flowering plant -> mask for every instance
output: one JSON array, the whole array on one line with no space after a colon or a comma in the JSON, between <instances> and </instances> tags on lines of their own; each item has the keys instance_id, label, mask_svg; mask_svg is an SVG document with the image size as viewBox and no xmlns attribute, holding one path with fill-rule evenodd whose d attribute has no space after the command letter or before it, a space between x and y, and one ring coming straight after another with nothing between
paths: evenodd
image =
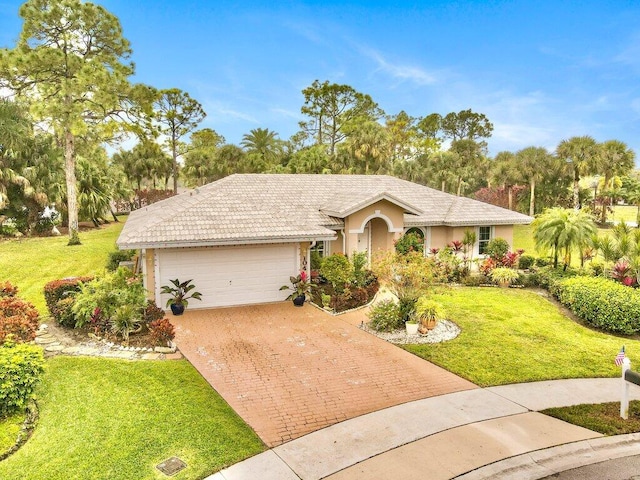
<instances>
[{"instance_id":1,"label":"flowering plant","mask_svg":"<svg viewBox=\"0 0 640 480\"><path fill-rule=\"evenodd\" d=\"M292 290L292 293L286 298L289 300L301 296L310 294L312 289L315 285L309 281L309 277L306 271L301 271L299 275L290 277L291 285L285 285L281 286L279 290Z\"/></svg>"}]
</instances>

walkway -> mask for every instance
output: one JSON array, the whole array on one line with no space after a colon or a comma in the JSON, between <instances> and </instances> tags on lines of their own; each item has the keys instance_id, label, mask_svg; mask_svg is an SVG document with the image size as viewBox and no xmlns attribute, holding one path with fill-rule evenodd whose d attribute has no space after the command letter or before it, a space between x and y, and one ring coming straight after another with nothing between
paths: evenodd
<instances>
[{"instance_id":1,"label":"walkway","mask_svg":"<svg viewBox=\"0 0 640 480\"><path fill-rule=\"evenodd\" d=\"M474 384L361 330L358 325L366 318L362 311L333 317L309 305L297 309L289 301L275 304L208 310L187 310L184 316L171 318L176 327L176 342L181 352L252 428L268 446L273 447L334 424L372 412L416 400L477 388Z\"/></svg>"},{"instance_id":2,"label":"walkway","mask_svg":"<svg viewBox=\"0 0 640 480\"><path fill-rule=\"evenodd\" d=\"M637 454L640 450L640 434L604 437L596 433L535 412L539 409L556 406L619 401L620 379L580 379L530 383L464 391L416 401L375 412L337 424L277 447L212 475L205 480L247 480L257 478L264 480L318 480L324 478L333 480L386 479L454 479L462 480L497 479L538 479L579 466ZM640 388L633 388L633 399L640 399Z\"/></svg>"}]
</instances>

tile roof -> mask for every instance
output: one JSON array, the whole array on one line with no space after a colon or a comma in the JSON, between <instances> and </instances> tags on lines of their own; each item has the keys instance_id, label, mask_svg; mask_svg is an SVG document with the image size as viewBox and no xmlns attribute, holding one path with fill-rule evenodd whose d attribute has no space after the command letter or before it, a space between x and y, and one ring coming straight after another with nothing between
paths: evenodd
<instances>
[{"instance_id":1,"label":"tile roof","mask_svg":"<svg viewBox=\"0 0 640 480\"><path fill-rule=\"evenodd\" d=\"M330 239L335 237L335 231L331 229L343 225L342 219L334 215L347 215L383 197L405 208L405 226L445 226L527 224L533 219L525 215L464 197L458 197L421 185L384 175L248 174L235 174L204 186L131 212L117 243L122 248L140 248L293 241L308 239Z\"/></svg>"}]
</instances>

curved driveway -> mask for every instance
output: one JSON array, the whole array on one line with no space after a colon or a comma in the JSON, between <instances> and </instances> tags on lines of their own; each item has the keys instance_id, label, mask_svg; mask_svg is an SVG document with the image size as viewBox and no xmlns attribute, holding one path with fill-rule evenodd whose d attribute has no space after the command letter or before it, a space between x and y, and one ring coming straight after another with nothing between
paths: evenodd
<instances>
[{"instance_id":1,"label":"curved driveway","mask_svg":"<svg viewBox=\"0 0 640 480\"><path fill-rule=\"evenodd\" d=\"M359 329L360 321L367 321L365 310L333 317L309 305L297 309L289 302L273 304L206 310L188 310L183 316L170 319L176 326L176 343L183 354L232 407L257 433L268 446L272 447L333 424L368 413L407 402L439 395L477 388L474 384Z\"/></svg>"}]
</instances>

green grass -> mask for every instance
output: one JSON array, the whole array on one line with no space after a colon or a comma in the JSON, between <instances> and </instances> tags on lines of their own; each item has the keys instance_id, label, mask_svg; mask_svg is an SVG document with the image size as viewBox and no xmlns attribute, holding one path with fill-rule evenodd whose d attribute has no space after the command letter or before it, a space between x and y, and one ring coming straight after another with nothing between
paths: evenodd
<instances>
[{"instance_id":1,"label":"green grass","mask_svg":"<svg viewBox=\"0 0 640 480\"><path fill-rule=\"evenodd\" d=\"M538 255L535 249L535 244L533 237L531 225L514 225L513 230L513 239L512 250L514 251L520 249L524 249L526 255L538 256Z\"/></svg>"},{"instance_id":2,"label":"green grass","mask_svg":"<svg viewBox=\"0 0 640 480\"><path fill-rule=\"evenodd\" d=\"M635 206L630 206L624 205L620 206L618 205L613 207L613 213L609 213L607 216L607 222L617 222L622 221L635 223L637 218L637 214L638 208Z\"/></svg>"},{"instance_id":3,"label":"green grass","mask_svg":"<svg viewBox=\"0 0 640 480\"><path fill-rule=\"evenodd\" d=\"M116 250L115 242L124 224L124 222L108 224L100 228L81 233L82 245L67 247L68 236L31 238L0 241L0 281L8 280L19 288L19 295L35 305L41 315L47 314L43 291L44 285L51 280L74 276L92 275L101 272L105 268L109 252Z\"/></svg>"},{"instance_id":4,"label":"green grass","mask_svg":"<svg viewBox=\"0 0 640 480\"><path fill-rule=\"evenodd\" d=\"M179 480L202 478L227 466L262 451L266 448L255 434L210 387L187 361L124 361L107 359L72 357L56 357L48 361L45 378L39 390L40 419L31 439L12 456L0 463L0 479L9 480L90 478L94 480L141 479L167 479L154 466L173 455L183 459L189 467L172 478Z\"/></svg>"},{"instance_id":5,"label":"green grass","mask_svg":"<svg viewBox=\"0 0 640 480\"><path fill-rule=\"evenodd\" d=\"M627 420L620 418L620 402L614 402L594 405L586 404L574 406L548 409L541 412L542 413L579 426L607 435L616 435L640 432L640 401L629 401L629 415Z\"/></svg>"},{"instance_id":6,"label":"green grass","mask_svg":"<svg viewBox=\"0 0 640 480\"><path fill-rule=\"evenodd\" d=\"M25 411L19 412L4 418L0 419L0 455L9 450L16 442L19 433L26 416Z\"/></svg>"},{"instance_id":7,"label":"green grass","mask_svg":"<svg viewBox=\"0 0 640 480\"><path fill-rule=\"evenodd\" d=\"M462 332L455 340L438 344L408 345L404 348L457 374L481 386L486 386L564 378L599 377L612 377L620 374L613 361L622 344L626 345L628 355L633 363L640 360L640 341L604 334L582 326L564 316L556 305L534 292L521 289L455 287L432 297L443 304L449 318L461 327Z\"/></svg>"}]
</instances>

